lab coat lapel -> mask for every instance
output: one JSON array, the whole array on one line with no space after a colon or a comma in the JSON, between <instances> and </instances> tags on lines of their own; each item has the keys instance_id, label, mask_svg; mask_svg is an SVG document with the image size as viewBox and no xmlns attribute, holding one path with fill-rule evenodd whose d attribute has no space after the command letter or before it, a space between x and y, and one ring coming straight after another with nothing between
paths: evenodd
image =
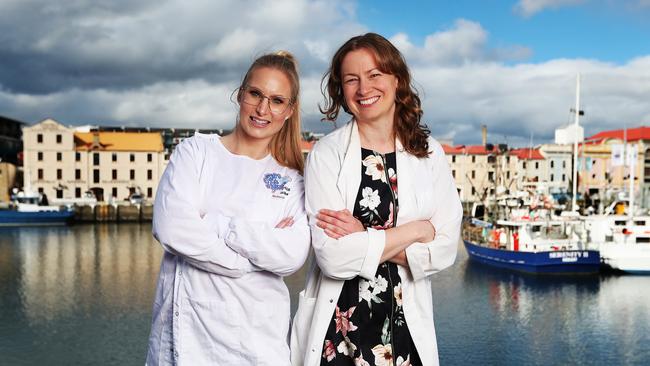
<instances>
[{"instance_id":1,"label":"lab coat lapel","mask_svg":"<svg viewBox=\"0 0 650 366\"><path fill-rule=\"evenodd\" d=\"M337 185L338 189L345 201L345 207L351 212L353 213L355 201L361 181L360 165L361 163L361 149L358 129L356 121L349 122L350 131L347 149L344 156L341 170L338 178Z\"/></svg>"},{"instance_id":2,"label":"lab coat lapel","mask_svg":"<svg viewBox=\"0 0 650 366\"><path fill-rule=\"evenodd\" d=\"M416 192L414 182L417 174L416 167L417 159L406 151L400 141L396 137L396 154L397 180L399 207L397 225L406 222L411 221L413 217L417 215L418 209L418 203L416 197Z\"/></svg>"}]
</instances>

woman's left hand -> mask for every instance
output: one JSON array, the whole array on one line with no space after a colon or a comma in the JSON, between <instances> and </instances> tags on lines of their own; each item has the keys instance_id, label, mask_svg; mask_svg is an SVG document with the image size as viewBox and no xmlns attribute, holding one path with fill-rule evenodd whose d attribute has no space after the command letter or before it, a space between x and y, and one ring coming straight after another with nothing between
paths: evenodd
<instances>
[{"instance_id":1,"label":"woman's left hand","mask_svg":"<svg viewBox=\"0 0 650 366\"><path fill-rule=\"evenodd\" d=\"M328 236L334 239L338 239L352 233L365 231L363 224L350 213L350 211L346 209L337 211L326 209L321 209L316 216L317 220L317 226L324 230Z\"/></svg>"}]
</instances>

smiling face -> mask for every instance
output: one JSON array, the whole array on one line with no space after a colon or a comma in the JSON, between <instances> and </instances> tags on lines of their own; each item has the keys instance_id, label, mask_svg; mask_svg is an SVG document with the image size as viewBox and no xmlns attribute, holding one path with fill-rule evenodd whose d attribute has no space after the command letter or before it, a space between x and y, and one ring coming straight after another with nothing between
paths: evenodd
<instances>
[{"instance_id":1,"label":"smiling face","mask_svg":"<svg viewBox=\"0 0 650 366\"><path fill-rule=\"evenodd\" d=\"M293 113L292 105L287 105L282 109L281 103L289 103L292 93L290 80L282 71L268 67L260 67L252 71L246 85L242 87L238 96L240 107L238 128L248 137L253 139L270 141L272 137L281 130L285 122Z\"/></svg>"},{"instance_id":2,"label":"smiling face","mask_svg":"<svg viewBox=\"0 0 650 366\"><path fill-rule=\"evenodd\" d=\"M349 111L353 114L359 123L372 123L378 121L384 121L388 123L392 123L395 111L395 101L398 79L393 75L385 73L379 70L374 54L365 48L349 52L343 59L341 65L341 79L344 99Z\"/></svg>"}]
</instances>

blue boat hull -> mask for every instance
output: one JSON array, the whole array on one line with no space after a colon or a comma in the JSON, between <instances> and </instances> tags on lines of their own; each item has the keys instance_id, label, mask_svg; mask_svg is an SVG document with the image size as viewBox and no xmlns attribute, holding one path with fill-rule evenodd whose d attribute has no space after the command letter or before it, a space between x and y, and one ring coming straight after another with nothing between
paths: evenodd
<instances>
[{"instance_id":1,"label":"blue boat hull","mask_svg":"<svg viewBox=\"0 0 650 366\"><path fill-rule=\"evenodd\" d=\"M489 265L507 269L532 273L563 274L578 273L587 274L599 272L600 264L600 257L598 251L588 250L572 250L562 251L540 252L535 253L505 250L485 247L478 245L464 239L464 244L470 258L473 260Z\"/></svg>"},{"instance_id":2,"label":"blue boat hull","mask_svg":"<svg viewBox=\"0 0 650 366\"><path fill-rule=\"evenodd\" d=\"M11 210L0 210L0 226L24 226L47 225L63 225L71 222L74 216L74 211L59 211L37 212L22 212Z\"/></svg>"}]
</instances>

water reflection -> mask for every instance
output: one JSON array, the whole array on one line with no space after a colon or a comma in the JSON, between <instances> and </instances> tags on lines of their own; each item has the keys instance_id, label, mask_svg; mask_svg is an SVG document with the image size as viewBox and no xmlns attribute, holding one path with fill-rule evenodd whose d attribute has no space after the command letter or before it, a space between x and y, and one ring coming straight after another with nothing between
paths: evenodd
<instances>
[{"instance_id":1,"label":"water reflection","mask_svg":"<svg viewBox=\"0 0 650 366\"><path fill-rule=\"evenodd\" d=\"M0 229L0 364L20 365L51 364L53 359L62 364L143 365L150 324L152 303L162 250L152 237L150 225L121 224L51 228ZM605 365L618 364L643 365L650 363L650 277L606 275L567 277L526 275L469 262L461 245L456 265L432 277L436 327L441 363L449 365L479 364L484 365ZM297 303L297 294L304 285L305 273L304 269L285 279L291 294L293 312Z\"/></svg>"},{"instance_id":2,"label":"water reflection","mask_svg":"<svg viewBox=\"0 0 650 366\"><path fill-rule=\"evenodd\" d=\"M140 310L144 307L150 307L152 292L157 277L162 251L152 238L149 230L143 230L140 225L103 225L69 228L52 228L45 236L42 230L21 230L16 233L16 241L22 244L12 248L18 251L20 271L20 292L26 317L32 323L46 322L75 311L88 312L93 305L100 304L104 307L120 311Z\"/></svg>"},{"instance_id":3,"label":"water reflection","mask_svg":"<svg viewBox=\"0 0 650 366\"><path fill-rule=\"evenodd\" d=\"M487 358L498 364L506 363L513 364L534 360L534 364L545 364L544 360L552 364L648 364L650 351L639 343L649 341L650 323L650 291L638 291L650 284L648 277L599 275L573 276L540 276L498 269L468 260L463 271L463 280L466 291L482 293L485 299L485 312L491 332L492 341L500 342L507 341L507 346L491 345L503 353Z\"/></svg>"}]
</instances>

